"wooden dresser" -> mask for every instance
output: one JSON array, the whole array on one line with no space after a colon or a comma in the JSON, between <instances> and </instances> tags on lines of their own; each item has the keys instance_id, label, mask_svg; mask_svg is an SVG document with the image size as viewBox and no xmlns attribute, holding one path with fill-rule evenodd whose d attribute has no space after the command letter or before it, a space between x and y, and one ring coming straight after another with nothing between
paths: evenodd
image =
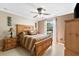
<instances>
[{"instance_id":1,"label":"wooden dresser","mask_svg":"<svg viewBox=\"0 0 79 59\"><path fill-rule=\"evenodd\" d=\"M65 21L65 56L79 56L79 19L72 19L74 20L69 20Z\"/></svg>"},{"instance_id":2,"label":"wooden dresser","mask_svg":"<svg viewBox=\"0 0 79 59\"><path fill-rule=\"evenodd\" d=\"M3 43L3 51L14 48L17 46L17 42L16 38L4 38Z\"/></svg>"}]
</instances>

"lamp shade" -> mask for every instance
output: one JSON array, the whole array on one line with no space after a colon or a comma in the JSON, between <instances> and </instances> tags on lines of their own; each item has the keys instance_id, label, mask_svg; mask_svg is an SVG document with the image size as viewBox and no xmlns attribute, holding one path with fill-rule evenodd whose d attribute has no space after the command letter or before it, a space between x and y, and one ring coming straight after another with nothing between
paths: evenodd
<instances>
[{"instance_id":1,"label":"lamp shade","mask_svg":"<svg viewBox=\"0 0 79 59\"><path fill-rule=\"evenodd\" d=\"M13 28L11 28L10 27L9 32L12 32L13 30Z\"/></svg>"}]
</instances>

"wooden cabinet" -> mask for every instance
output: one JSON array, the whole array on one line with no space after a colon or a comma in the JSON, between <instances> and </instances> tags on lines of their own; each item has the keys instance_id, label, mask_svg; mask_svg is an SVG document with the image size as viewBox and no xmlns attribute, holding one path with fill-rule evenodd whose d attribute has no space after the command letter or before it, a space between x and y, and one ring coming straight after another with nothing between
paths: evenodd
<instances>
[{"instance_id":1,"label":"wooden cabinet","mask_svg":"<svg viewBox=\"0 0 79 59\"><path fill-rule=\"evenodd\" d=\"M65 22L65 49L66 49L65 55L68 55L68 53L67 53L69 50L70 54L69 55L72 55L73 52L73 55L79 55L79 19L76 20L69 20ZM74 52L77 52L77 53L74 53ZM74 51L74 52L73 51ZM72 53L71 53L72 52Z\"/></svg>"},{"instance_id":2,"label":"wooden cabinet","mask_svg":"<svg viewBox=\"0 0 79 59\"><path fill-rule=\"evenodd\" d=\"M65 55L68 56L79 56L79 53L72 51L68 49L65 49Z\"/></svg>"},{"instance_id":3,"label":"wooden cabinet","mask_svg":"<svg viewBox=\"0 0 79 59\"><path fill-rule=\"evenodd\" d=\"M17 42L16 38L4 38L3 43L3 51L6 50L11 49L16 47L17 43Z\"/></svg>"}]
</instances>

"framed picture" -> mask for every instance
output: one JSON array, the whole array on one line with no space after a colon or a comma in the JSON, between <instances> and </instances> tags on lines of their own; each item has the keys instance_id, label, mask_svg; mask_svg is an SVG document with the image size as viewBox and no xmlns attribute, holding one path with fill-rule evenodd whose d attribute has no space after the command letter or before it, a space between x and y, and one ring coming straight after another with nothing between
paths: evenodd
<instances>
[{"instance_id":1,"label":"framed picture","mask_svg":"<svg viewBox=\"0 0 79 59\"><path fill-rule=\"evenodd\" d=\"M12 26L12 17L8 16L7 19L7 24L8 26Z\"/></svg>"}]
</instances>

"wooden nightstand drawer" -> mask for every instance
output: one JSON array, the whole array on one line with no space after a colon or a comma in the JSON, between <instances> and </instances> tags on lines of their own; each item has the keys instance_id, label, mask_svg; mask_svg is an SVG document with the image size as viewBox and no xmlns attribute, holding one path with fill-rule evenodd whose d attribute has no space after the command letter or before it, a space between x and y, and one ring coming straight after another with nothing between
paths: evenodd
<instances>
[{"instance_id":1,"label":"wooden nightstand drawer","mask_svg":"<svg viewBox=\"0 0 79 59\"><path fill-rule=\"evenodd\" d=\"M5 40L5 43L10 43L11 41L12 40L9 39Z\"/></svg>"},{"instance_id":2,"label":"wooden nightstand drawer","mask_svg":"<svg viewBox=\"0 0 79 59\"><path fill-rule=\"evenodd\" d=\"M13 43L10 45L15 46L16 46L16 43Z\"/></svg>"},{"instance_id":3,"label":"wooden nightstand drawer","mask_svg":"<svg viewBox=\"0 0 79 59\"><path fill-rule=\"evenodd\" d=\"M12 45L11 44L7 44L7 47L10 48L11 48Z\"/></svg>"},{"instance_id":4,"label":"wooden nightstand drawer","mask_svg":"<svg viewBox=\"0 0 79 59\"><path fill-rule=\"evenodd\" d=\"M13 48L17 46L17 40L14 38L6 38L5 40L4 38L3 44L4 42L3 46L3 50L7 50Z\"/></svg>"},{"instance_id":5,"label":"wooden nightstand drawer","mask_svg":"<svg viewBox=\"0 0 79 59\"><path fill-rule=\"evenodd\" d=\"M16 45L11 45L13 49L14 47L15 49Z\"/></svg>"},{"instance_id":6,"label":"wooden nightstand drawer","mask_svg":"<svg viewBox=\"0 0 79 59\"><path fill-rule=\"evenodd\" d=\"M7 47L9 46L5 45L5 49L9 48Z\"/></svg>"}]
</instances>

